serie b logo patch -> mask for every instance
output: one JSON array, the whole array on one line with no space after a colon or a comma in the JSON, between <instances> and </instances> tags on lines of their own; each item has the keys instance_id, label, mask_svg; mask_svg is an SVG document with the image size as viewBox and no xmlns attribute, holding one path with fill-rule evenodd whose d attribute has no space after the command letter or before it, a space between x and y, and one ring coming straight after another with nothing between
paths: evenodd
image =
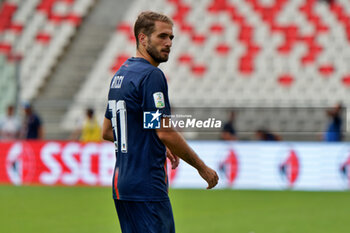
<instances>
[{"instance_id":1,"label":"serie b logo patch","mask_svg":"<svg viewBox=\"0 0 350 233\"><path fill-rule=\"evenodd\" d=\"M157 108L164 108L165 106L164 96L162 92L157 92L153 94L154 101L156 109Z\"/></svg>"}]
</instances>

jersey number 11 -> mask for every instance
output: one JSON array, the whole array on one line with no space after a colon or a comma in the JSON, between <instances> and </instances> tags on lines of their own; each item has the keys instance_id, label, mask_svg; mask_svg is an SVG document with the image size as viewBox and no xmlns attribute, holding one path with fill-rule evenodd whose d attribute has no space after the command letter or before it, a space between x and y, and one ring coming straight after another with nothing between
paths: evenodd
<instances>
[{"instance_id":1,"label":"jersey number 11","mask_svg":"<svg viewBox=\"0 0 350 233\"><path fill-rule=\"evenodd\" d=\"M116 151L118 151L118 127L117 120L119 120L120 132L120 143L121 152L123 153L127 153L127 117L126 104L124 100L119 100L118 102L115 100L109 100L108 103L109 107L109 111L111 111L112 115L111 122L112 122L114 138L115 140L114 142Z\"/></svg>"}]
</instances>

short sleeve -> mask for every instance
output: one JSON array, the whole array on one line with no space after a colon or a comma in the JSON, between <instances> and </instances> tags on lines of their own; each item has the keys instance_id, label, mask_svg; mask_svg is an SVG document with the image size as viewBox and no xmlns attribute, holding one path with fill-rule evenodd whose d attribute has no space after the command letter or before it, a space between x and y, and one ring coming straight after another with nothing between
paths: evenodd
<instances>
[{"instance_id":1,"label":"short sleeve","mask_svg":"<svg viewBox=\"0 0 350 233\"><path fill-rule=\"evenodd\" d=\"M155 111L159 110L160 113L167 115L171 115L171 110L168 95L168 88L165 76L160 69L155 69L147 75L141 84L141 89L140 89L142 97L142 107L143 111Z\"/></svg>"}]
</instances>

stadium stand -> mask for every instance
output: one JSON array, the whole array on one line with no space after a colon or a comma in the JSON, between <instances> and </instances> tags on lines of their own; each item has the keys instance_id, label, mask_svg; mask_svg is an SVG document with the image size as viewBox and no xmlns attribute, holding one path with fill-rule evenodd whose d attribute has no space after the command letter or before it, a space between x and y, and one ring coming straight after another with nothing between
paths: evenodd
<instances>
[{"instance_id":1,"label":"stadium stand","mask_svg":"<svg viewBox=\"0 0 350 233\"><path fill-rule=\"evenodd\" d=\"M346 64L350 57L350 26L350 1L340 0L331 5L313 0L297 0L293 1L279 0L274 1L260 0L207 0L203 1L185 0L157 0L150 7L145 0L137 0L130 8L123 22L118 25L114 34L90 74L88 80L79 92L63 123L67 129L81 112L73 106L91 100L98 106L105 101L109 81L120 65L130 56L134 54L134 39L132 31L132 22L139 12L148 9L156 10L171 15L175 23L175 37L170 62L161 66L168 78L170 97L174 106L181 107L197 106L202 107L229 107L260 106L291 107L295 106L306 107L327 107L338 101L348 102L350 68ZM90 93L97 93L92 100ZM253 121L251 116L246 122Z\"/></svg>"},{"instance_id":2,"label":"stadium stand","mask_svg":"<svg viewBox=\"0 0 350 233\"><path fill-rule=\"evenodd\" d=\"M47 134L54 138L66 138L66 134L60 125L62 117L66 112L75 96L85 82L88 75L104 48L110 37L114 31L116 25L123 16L131 0L104 0L102 1L97 1L89 11L88 15L84 19L78 30L76 32L72 41L62 56L53 73L47 81L44 88L36 100L36 106L46 120L45 122L48 127L45 128ZM82 118L85 114L85 105L79 103L78 109L83 111L79 114ZM82 119L78 118L74 123L74 127ZM95 107L90 105L86 107L91 107L95 109ZM91 103L96 104L93 100Z\"/></svg>"},{"instance_id":3,"label":"stadium stand","mask_svg":"<svg viewBox=\"0 0 350 233\"><path fill-rule=\"evenodd\" d=\"M8 60L21 59L20 80L21 78L21 100L31 101L37 96L39 88L43 86L45 80L51 73L53 67L69 42L86 11L93 2L93 0L34 0L26 1L6 1L2 4L1 25L1 34L0 46L2 54L6 56Z\"/></svg>"},{"instance_id":4,"label":"stadium stand","mask_svg":"<svg viewBox=\"0 0 350 233\"><path fill-rule=\"evenodd\" d=\"M143 10L156 10L170 15L175 23L175 35L170 61L161 65L168 79L170 98L174 107L224 107L228 108L261 107L289 108L300 107L309 108L328 107L339 101L349 105L347 97L350 90L350 68L347 64L350 60L350 2L346 0L338 0L331 4L315 0L200 0L154 0L151 5L145 0L135 0L122 10L123 14L108 42L89 71L69 105L61 122L64 129L70 130L87 107L95 107L97 114L102 119L108 89L108 85L114 73L128 57L134 55L135 40L132 30L134 18ZM58 57L67 52L63 49L75 33L83 16L89 13L86 9L93 4L93 0L39 0L25 1L7 0L2 3L0 13L0 54L8 60L22 58L20 75L22 87L21 99L41 99L40 87L45 88L45 80L52 78L52 68L60 64ZM238 125L253 127L263 124L256 120L256 112L248 110L237 117ZM318 109L308 115L307 111L301 114L301 121L320 114ZM325 115L316 119L311 128L325 124ZM276 123L276 129L293 128L293 123L285 123ZM288 110L284 112L277 109L272 115L290 115ZM105 1L96 1L94 8L100 6ZM298 126L305 127L304 123Z\"/></svg>"}]
</instances>

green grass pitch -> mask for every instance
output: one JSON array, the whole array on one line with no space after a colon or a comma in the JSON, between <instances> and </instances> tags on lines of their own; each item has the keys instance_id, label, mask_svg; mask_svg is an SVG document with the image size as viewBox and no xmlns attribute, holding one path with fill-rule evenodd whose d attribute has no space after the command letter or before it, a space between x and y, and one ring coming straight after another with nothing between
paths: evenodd
<instances>
[{"instance_id":1,"label":"green grass pitch","mask_svg":"<svg viewBox=\"0 0 350 233\"><path fill-rule=\"evenodd\" d=\"M311 192L277 191L197 190L185 190L171 189L170 194L174 214L177 233L287 233L345 233L350 232L350 192ZM114 233L120 232L119 226L111 197L111 188L83 187L24 187L0 186L0 232L7 233Z\"/></svg>"}]
</instances>

